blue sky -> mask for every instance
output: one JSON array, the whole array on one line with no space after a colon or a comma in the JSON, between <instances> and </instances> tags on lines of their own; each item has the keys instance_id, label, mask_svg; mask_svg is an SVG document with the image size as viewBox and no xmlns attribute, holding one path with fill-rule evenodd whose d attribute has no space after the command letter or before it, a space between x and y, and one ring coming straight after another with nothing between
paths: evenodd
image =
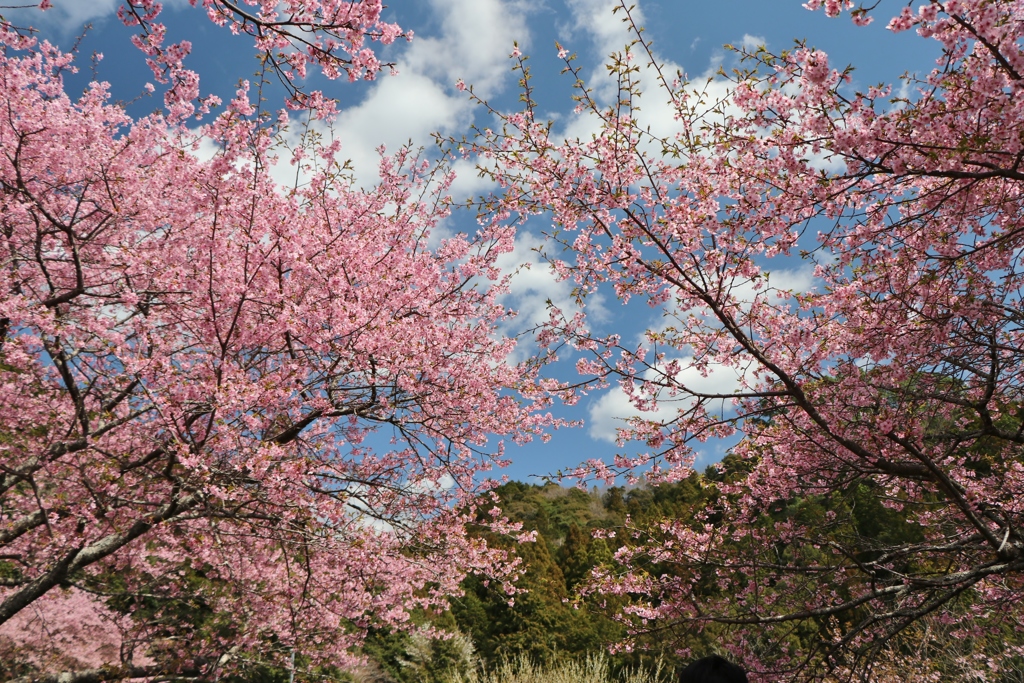
<instances>
[{"instance_id":1,"label":"blue sky","mask_svg":"<svg viewBox=\"0 0 1024 683\"><path fill-rule=\"evenodd\" d=\"M453 86L461 77L500 109L514 109L519 94L508 56L515 40L529 56L540 110L558 123L556 129L586 136L589 124L572 116L571 80L562 75L554 46L555 40L576 54L590 83L600 85L605 57L631 40L618 15L612 16L613 0L391 0L384 16L416 34L412 43L400 41L378 53L398 65L399 74L368 83L312 82L342 102L335 130L360 179L372 179L377 147L383 143L392 150L407 141L430 147L433 133L460 136L474 123L487 124L486 114ZM874 25L858 28L845 16L834 20L803 8L798 0L636 0L636 15L661 62L698 81L735 61L722 44L766 44L773 52L787 49L797 37L829 53L832 66L855 64L854 87L896 81L905 71L923 73L933 66L935 47L911 33L895 35L883 28L889 16L898 12L902 3L882 1ZM139 116L160 106L160 95L144 97L144 85L153 79L141 56L129 42L130 31L115 18L118 0L54 0L54 9L42 15L33 10L1 10L18 24L34 24L42 36L68 49L89 21L93 26L80 43L82 73L67 82L72 94L92 78L87 59L94 51L105 54L95 69L100 79L110 81L114 98L132 103L128 111ZM585 427L557 432L549 443L509 448L513 464L501 473L516 479L553 472L592 457L610 458L618 451L631 455L632 447L615 448L614 425L630 408L615 387L587 397L571 410L559 410L566 417L587 421ZM171 43L186 37L194 43L187 65L201 73L201 91L230 99L240 78L250 78L257 67L248 38L231 36L182 0L165 0L165 21ZM531 249L543 245L535 219L504 263L510 268L528 260L534 266L516 279L508 305L519 310L521 325L546 317L544 301L568 303L570 286L556 281ZM642 303L624 309L608 296L594 325L597 332L617 332L627 339L637 337L658 315ZM461 167L457 191L466 196L486 191L468 164ZM796 263L778 279L798 289L814 285ZM671 120L654 95L645 112L652 125L670 125ZM726 444L708 443L699 454L699 467L721 458ZM472 229L471 216L455 216L449 229ZM565 378L575 374L568 368L555 370Z\"/></svg>"}]
</instances>

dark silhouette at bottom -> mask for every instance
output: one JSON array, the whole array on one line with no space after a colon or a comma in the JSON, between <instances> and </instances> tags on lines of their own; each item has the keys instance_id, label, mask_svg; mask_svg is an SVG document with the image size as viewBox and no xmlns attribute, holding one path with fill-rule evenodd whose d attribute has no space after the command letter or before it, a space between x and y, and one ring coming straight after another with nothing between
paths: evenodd
<instances>
[{"instance_id":1,"label":"dark silhouette at bottom","mask_svg":"<svg viewBox=\"0 0 1024 683\"><path fill-rule=\"evenodd\" d=\"M742 668L717 655L712 655L698 660L691 663L680 672L678 683L748 683L747 675Z\"/></svg>"}]
</instances>

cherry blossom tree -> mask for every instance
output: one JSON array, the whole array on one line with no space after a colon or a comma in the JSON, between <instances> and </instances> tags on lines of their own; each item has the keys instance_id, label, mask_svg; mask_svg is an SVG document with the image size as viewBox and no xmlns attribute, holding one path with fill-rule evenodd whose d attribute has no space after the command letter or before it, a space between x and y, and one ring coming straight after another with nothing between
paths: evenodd
<instances>
[{"instance_id":1,"label":"cherry blossom tree","mask_svg":"<svg viewBox=\"0 0 1024 683\"><path fill-rule=\"evenodd\" d=\"M619 429L620 445L639 443L648 451L584 466L576 474L609 478L642 470L652 482L690 477L696 448L708 439L738 435L730 472L716 487L716 502L690 521L625 529L616 566L596 575L591 590L632 598L623 616L636 632L708 632L766 680L871 677L920 651L943 650L942 637L964 644L988 634L1020 634L1024 592L1024 455L1022 289L1024 186L1024 3L1017 0L933 0L895 16L888 28L915 31L938 47L937 68L902 91L876 86L857 93L824 52L801 45L788 52L741 51L744 69L701 86L665 72L641 37L609 64L619 95L604 106L577 80L578 113L593 117L594 137L563 142L535 114L527 87L527 107L462 149L493 157L492 173L505 190L487 206L516 220L539 214L551 220L549 258L560 276L576 283L581 305L597 289L611 287L623 303L642 298L661 314L639 341L591 334L583 314L569 317L554 309L539 339L552 347L567 341L582 353L577 367L589 387L614 380L640 414ZM963 653L959 671L985 677L1022 652L1019 635L997 648ZM669 99L676 115L675 130L661 131L644 121L640 97ZM833 16L850 9L857 24L867 24L879 10L811 0ZM781 284L785 272L806 272L811 286L796 291ZM707 376L732 378L709 391ZM563 50L568 71L579 79L579 70ZM655 78L661 90L641 92Z\"/></svg>"},{"instance_id":2,"label":"cherry blossom tree","mask_svg":"<svg viewBox=\"0 0 1024 683\"><path fill-rule=\"evenodd\" d=\"M135 120L108 101L107 84L95 83L76 101L66 94L61 77L74 58L5 24L0 27L0 220L3 248L0 338L0 643L40 649L34 623L72 650L37 665L66 681L163 676L211 678L251 662L345 665L368 627L411 628L414 612L442 609L468 573L487 574L500 585L516 576L516 560L466 532L468 522L514 533L478 496L489 487L480 474L503 461L501 439L529 440L553 424L532 366L508 361L515 344L495 329L507 312L496 300L505 288L494 259L512 248L513 231L494 221L474 236L436 234L448 211L451 174L405 150L380 158L379 182L369 190L352 187L333 143L284 148L279 134L286 121L260 115L243 86L222 113L197 130L184 127L174 101L168 113ZM343 27L349 46L376 26L380 3L321 3L287 2L292 24L270 21L279 4L263 2L258 22L229 2L204 2L215 21L228 11L269 51L287 24L317 32L320 64L337 47L328 36ZM287 161L300 165L304 183L288 189L273 181L271 168ZM125 16L147 23L158 12L156 2L128 4ZM84 612L118 632L105 628L71 628L67 619ZM358 22L320 16L361 7L367 12ZM89 667L76 673L48 670L57 660ZM198 153L212 146L218 151L206 161Z\"/></svg>"}]
</instances>

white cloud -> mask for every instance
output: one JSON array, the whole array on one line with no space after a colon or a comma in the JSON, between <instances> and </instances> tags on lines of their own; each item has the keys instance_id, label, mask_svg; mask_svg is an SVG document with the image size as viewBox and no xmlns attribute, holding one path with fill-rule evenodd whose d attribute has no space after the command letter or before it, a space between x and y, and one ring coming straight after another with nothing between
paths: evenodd
<instances>
[{"instance_id":1,"label":"white cloud","mask_svg":"<svg viewBox=\"0 0 1024 683\"><path fill-rule=\"evenodd\" d=\"M621 11L614 11L619 5L618 0L568 0L568 5L573 16L574 24L571 28L581 30L588 34L597 49L606 57L611 52L619 50L632 39L628 24L623 22L624 16ZM642 25L644 21L642 9L637 5L631 12L638 25ZM569 39L575 37L575 30L568 34Z\"/></svg>"},{"instance_id":2,"label":"white cloud","mask_svg":"<svg viewBox=\"0 0 1024 683\"><path fill-rule=\"evenodd\" d=\"M44 13L35 8L27 8L4 10L4 14L16 24L23 23L39 27L54 27L63 32L67 32L81 29L82 25L92 20L114 14L120 0L54 0L52 8Z\"/></svg>"},{"instance_id":3,"label":"white cloud","mask_svg":"<svg viewBox=\"0 0 1024 683\"><path fill-rule=\"evenodd\" d=\"M514 326L518 330L528 329L548 320L549 304L561 309L565 315L570 317L579 310L572 294L574 284L570 281L559 281L556 275L540 253L546 243L543 238L523 230L517 235L513 251L498 258L497 264L504 274L514 274L510 286L511 292L504 297L502 303L518 312ZM587 311L589 318L602 319L606 313L602 295L595 293L587 297Z\"/></svg>"},{"instance_id":4,"label":"white cloud","mask_svg":"<svg viewBox=\"0 0 1024 683\"><path fill-rule=\"evenodd\" d=\"M755 51L758 47L765 45L767 42L765 37L748 34L744 34L741 40L741 46L746 50L751 52Z\"/></svg>"},{"instance_id":5,"label":"white cloud","mask_svg":"<svg viewBox=\"0 0 1024 683\"><path fill-rule=\"evenodd\" d=\"M619 385L607 391L589 408L589 434L596 439L615 442L617 428L626 426L626 419L635 417L666 422L676 418L680 410L684 411L692 407L694 399L684 393L673 397L665 395L654 410L642 412L635 407ZM814 264L808 263L794 269L778 269L765 273L767 284L756 290L752 280L736 285L731 292L736 301L748 307L757 297L774 306L784 305L786 293L801 293L809 291L815 285ZM683 356L676 359L682 369L674 377L675 384L695 393L708 394L730 394L741 390L747 367L712 366L706 376L692 366L693 356ZM665 329L672 321L685 319L691 311L670 310L654 329ZM721 400L710 406L722 413L732 411L731 400ZM643 376L644 380L659 377L660 370L649 370ZM637 343L646 342L646 334L639 334ZM715 326L717 322L704 318L709 325ZM657 367L666 367L664 362Z\"/></svg>"},{"instance_id":6,"label":"white cloud","mask_svg":"<svg viewBox=\"0 0 1024 683\"><path fill-rule=\"evenodd\" d=\"M759 279L760 287L755 287L755 280L746 280L734 283L727 288L733 301L745 312L749 312L751 304L757 299L773 307L786 307L789 300L789 294L797 294L809 292L817 282L814 274L816 263L805 262L795 269L764 269ZM648 331L664 332L671 327L677 328L694 315L705 325L711 328L718 328L720 323L703 309L681 309L676 301L665 303L661 309L657 319L646 330L640 331L631 340L635 346L648 346Z\"/></svg>"},{"instance_id":7,"label":"white cloud","mask_svg":"<svg viewBox=\"0 0 1024 683\"><path fill-rule=\"evenodd\" d=\"M616 442L617 429L626 426L625 420L634 417L664 422L670 421L694 405L694 398L684 392L674 397L664 396L653 410L639 411L619 385L608 391L589 407L588 433L593 439ZM714 367L705 375L692 365L692 355L676 359L682 369L673 377L675 385L688 391L703 394L731 394L741 387L742 371L736 368L720 366ZM731 403L727 400L714 404L721 410L732 411ZM654 379L661 373L657 370L647 370L643 379Z\"/></svg>"},{"instance_id":8,"label":"white cloud","mask_svg":"<svg viewBox=\"0 0 1024 683\"><path fill-rule=\"evenodd\" d=\"M747 305L752 304L756 297L767 297L768 305L777 305L783 301L784 293L801 293L809 291L815 283L814 271L816 266L812 263L805 263L794 269L782 269L768 270L764 272L766 283L762 282L761 290L755 289L753 281L748 281L735 287L731 291L736 300Z\"/></svg>"},{"instance_id":9,"label":"white cloud","mask_svg":"<svg viewBox=\"0 0 1024 683\"><path fill-rule=\"evenodd\" d=\"M63 34L80 31L83 25L88 22L113 16L122 0L53 0L52 8L42 13L34 7L4 9L3 14L17 25L22 24L38 27L55 28ZM164 0L164 4L171 8L187 7L187 0ZM25 5L39 0L25 0Z\"/></svg>"},{"instance_id":10,"label":"white cloud","mask_svg":"<svg viewBox=\"0 0 1024 683\"><path fill-rule=\"evenodd\" d=\"M486 163L481 159L459 159L453 165L452 170L457 174L450 191L456 202L461 202L467 199L479 196L495 188L495 185L488 177L480 177L477 166Z\"/></svg>"},{"instance_id":11,"label":"white cloud","mask_svg":"<svg viewBox=\"0 0 1024 683\"><path fill-rule=\"evenodd\" d=\"M635 38L628 23L623 22L624 15L621 11L613 12L619 5L618 0L567 0L574 20L571 31L564 38L567 47L572 53L572 43L578 40L578 31L583 32L592 44L598 60L586 79L588 87L592 87L599 100L609 103L613 101L616 95L616 81L606 70L604 65L611 54L622 52L627 44L631 43ZM639 26L643 24L643 12L638 5L632 11L632 16ZM643 83L643 92L655 90L655 82ZM574 135L566 134L567 138L589 139L589 135ZM641 79L646 80L648 69L642 69ZM674 68L675 64L667 64L670 70Z\"/></svg>"},{"instance_id":12,"label":"white cloud","mask_svg":"<svg viewBox=\"0 0 1024 683\"><path fill-rule=\"evenodd\" d=\"M460 78L470 85L483 97L489 97L503 86L511 72L508 57L516 40L522 48L529 44L529 33L525 17L530 5L519 0L429 0L445 29L440 36L417 36L401 59L400 71L412 69L449 88Z\"/></svg>"},{"instance_id":13,"label":"white cloud","mask_svg":"<svg viewBox=\"0 0 1024 683\"><path fill-rule=\"evenodd\" d=\"M640 70L632 77L638 80L641 97L638 102L640 109L635 115L639 128L651 132L641 140L640 150L652 157L660 156L662 148L657 139L670 140L684 129L678 118L679 112L662 79L672 83L680 74L691 79L687 88L692 95L686 109L689 116L695 114L707 120L722 120L723 115L739 113L737 109L728 104L733 88L733 84L717 75L721 67L737 59L736 55L720 50L714 51L709 62L698 69L685 69L683 65L668 59L654 51L658 69L649 64L651 57L640 44L632 46L633 60ZM567 0L574 22L563 29L562 38L570 52L575 50L573 43L579 42L581 32L589 40L601 61L586 74L587 87L591 88L599 105L607 106L618 101L617 80L605 68L604 63L612 53L623 53L624 47L636 39L630 24L623 22L624 15L621 10L613 14L613 9L619 6L618 0ZM568 117L558 135L569 140L588 141L600 131L601 120L585 111ZM744 33L737 43L750 52L767 42L764 37ZM630 11L636 26L643 26L645 20L641 4L638 0ZM691 51L697 46L698 38L690 46Z\"/></svg>"},{"instance_id":14,"label":"white cloud","mask_svg":"<svg viewBox=\"0 0 1024 683\"><path fill-rule=\"evenodd\" d=\"M516 40L522 46L530 41L526 18L529 5L525 0L428 0L441 33L434 35L418 30L412 43L396 45L401 51L394 59L399 76L382 74L359 103L342 110L330 128L320 122L309 123L309 130L341 142L340 158L351 160L357 181L366 186L376 182L380 145L392 154L405 144L430 149L434 142L432 134L459 135L467 130L479 108L454 87L460 77L482 97L490 97L513 80L508 57ZM490 180L478 178L473 161L460 160L453 166L458 176L452 193L458 200L491 188ZM282 150L279 161L272 170L273 177L285 187L296 183L296 169L287 150ZM303 121L293 114L284 141L292 149L299 145L304 128ZM210 157L213 147L209 145L201 156Z\"/></svg>"},{"instance_id":15,"label":"white cloud","mask_svg":"<svg viewBox=\"0 0 1024 683\"><path fill-rule=\"evenodd\" d=\"M568 0L575 22L563 37L570 52L574 51L572 42L579 40L580 31L586 35L601 61L586 74L586 81L599 105L609 105L618 100L617 81L605 68L604 63L612 53L622 53L626 45L632 43L636 37L629 24L623 22L624 15L621 11L612 13L619 3L615 0ZM642 46L636 44L632 49L634 62L639 66L639 89L642 94L639 104L641 109L636 118L642 128L649 128L654 136L670 139L682 130L676 107L661 81L662 76L670 81L685 70L682 66L655 53L661 72L649 65L650 58ZM566 118L565 125L559 134L566 139L588 141L599 132L601 121L587 111ZM729 89L727 83L720 79L714 79L706 86L709 104L727 96ZM642 150L656 156L662 147L648 137L641 145ZM630 12L638 27L645 23L642 8L637 4ZM718 65L708 67L707 75L713 74Z\"/></svg>"},{"instance_id":16,"label":"white cloud","mask_svg":"<svg viewBox=\"0 0 1024 683\"><path fill-rule=\"evenodd\" d=\"M415 146L430 145L432 132L451 133L466 127L471 119L472 113L468 104L463 98L450 95L442 84L411 69L404 69L399 77L385 77L376 84L368 97L359 105L345 110L340 114L334 127L334 133L342 142L342 156L352 160L358 178L366 180L375 179L379 156L376 150L382 143L392 152L409 141Z\"/></svg>"},{"instance_id":17,"label":"white cloud","mask_svg":"<svg viewBox=\"0 0 1024 683\"><path fill-rule=\"evenodd\" d=\"M440 34L432 36L420 33L397 59L398 77L381 76L361 103L341 112L334 127L335 135L342 140L342 156L352 160L358 178L369 182L374 178L378 159L376 148L383 143L390 151L411 141L414 146L429 146L433 143L432 134L453 135L463 133L478 109L453 86L460 77L482 97L492 96L512 80L508 56L516 40L522 46L529 42L526 14L529 5L517 0L430 0L439 25L443 27ZM475 181L475 171L462 165ZM479 182L468 182L469 187L480 186Z\"/></svg>"}]
</instances>

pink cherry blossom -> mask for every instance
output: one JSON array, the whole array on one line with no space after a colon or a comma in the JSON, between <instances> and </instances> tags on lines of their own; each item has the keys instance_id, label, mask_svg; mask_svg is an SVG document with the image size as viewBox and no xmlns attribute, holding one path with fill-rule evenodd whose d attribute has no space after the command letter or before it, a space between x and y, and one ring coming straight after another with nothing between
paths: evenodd
<instances>
[{"instance_id":1,"label":"pink cherry blossom","mask_svg":"<svg viewBox=\"0 0 1024 683\"><path fill-rule=\"evenodd\" d=\"M510 361L516 343L496 330L506 315L496 258L512 249L512 236L500 223L434 241L432 234L447 212L452 175L403 149L380 159L378 184L364 191L350 185L333 144L307 146L293 158L309 180L298 189L281 187L270 177L279 143L253 109L245 84L224 112L197 130L186 129L176 114L134 120L108 101L107 85L95 83L76 101L66 95L59 76L73 58L6 28L0 35L0 194L3 250L0 295L0 548L6 571L0 599L0 639L37 664L43 655L34 623L61 632L61 667L104 665L107 677L216 677L254 657L281 664L294 650L312 665L351 663L364 633L371 627L413 629L412 612L443 609L467 573L481 573L507 584L518 574L518 560L468 532L471 523L515 534L515 525L478 511L486 471L503 462L503 438L526 443L556 422L544 412L551 394L537 382L537 367ZM305 23L320 11L352 11L373 25L373 3L319 3L286 2L288 15ZM179 605L203 606L217 628L174 617ZM154 36L156 4L139 1L128 9ZM65 594L90 610L88 620L60 607ZM191 152L205 139L220 151L201 162ZM166 59L157 39L139 44ZM277 1L262 3L263 17L281 9Z\"/></svg>"}]
</instances>

